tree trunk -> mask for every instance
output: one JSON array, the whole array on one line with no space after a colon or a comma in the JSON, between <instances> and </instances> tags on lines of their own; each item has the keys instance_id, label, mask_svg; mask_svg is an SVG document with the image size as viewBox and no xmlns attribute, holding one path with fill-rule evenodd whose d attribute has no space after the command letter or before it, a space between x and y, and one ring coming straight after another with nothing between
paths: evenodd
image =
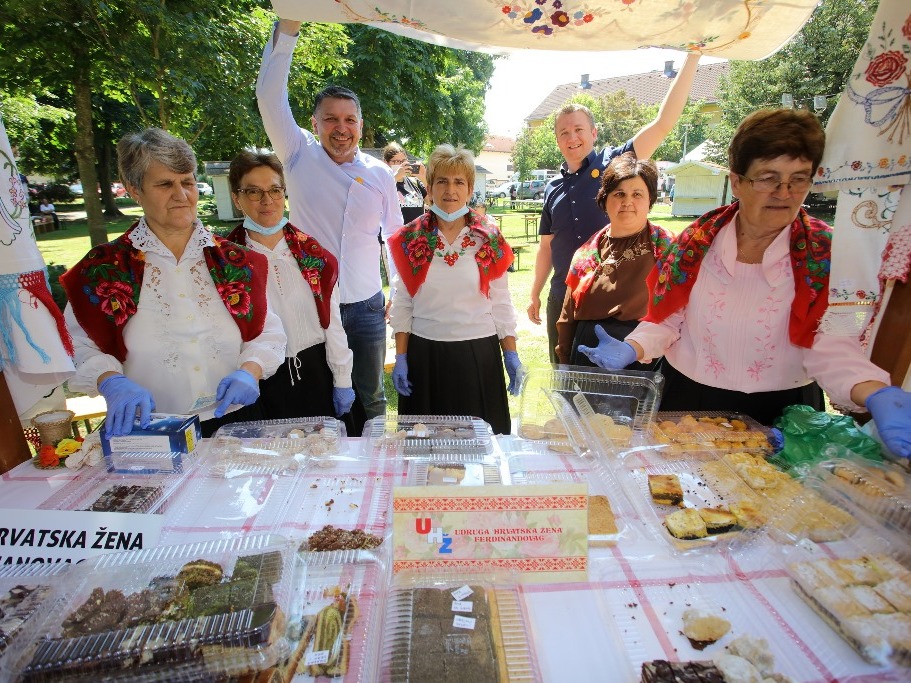
<instances>
[{"instance_id":1,"label":"tree trunk","mask_svg":"<svg viewBox=\"0 0 911 683\"><path fill-rule=\"evenodd\" d=\"M107 217L117 217L125 215L119 209L116 202L116 197L111 189L112 175L111 171L112 167L112 158L109 128L109 124L105 123L105 129L104 138L101 144L101 152L99 156L98 167L98 172L102 198L104 206L104 215Z\"/></svg>"},{"instance_id":2,"label":"tree trunk","mask_svg":"<svg viewBox=\"0 0 911 683\"><path fill-rule=\"evenodd\" d=\"M77 54L75 58L73 83L75 106L76 131L75 152L79 174L83 187L83 198L88 220L88 230L92 247L108 241L105 222L102 212L102 205L97 192L98 182L94 140L89 61Z\"/></svg>"}]
</instances>

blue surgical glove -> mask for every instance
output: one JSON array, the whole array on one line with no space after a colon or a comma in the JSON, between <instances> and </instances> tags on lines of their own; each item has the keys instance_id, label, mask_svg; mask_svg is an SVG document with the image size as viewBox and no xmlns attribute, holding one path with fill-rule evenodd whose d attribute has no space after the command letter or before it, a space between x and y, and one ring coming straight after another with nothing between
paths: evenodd
<instances>
[{"instance_id":1,"label":"blue surgical glove","mask_svg":"<svg viewBox=\"0 0 911 683\"><path fill-rule=\"evenodd\" d=\"M783 432L779 429L774 427L770 429L768 436L768 440L775 454L780 453L784 447L785 438Z\"/></svg>"},{"instance_id":2,"label":"blue surgical glove","mask_svg":"<svg viewBox=\"0 0 911 683\"><path fill-rule=\"evenodd\" d=\"M240 405L249 405L255 402L260 394L258 381L246 370L238 369L228 375L220 381L216 391L216 400L220 402L214 413L214 417L218 418L223 417L230 406L235 404Z\"/></svg>"},{"instance_id":3,"label":"blue surgical glove","mask_svg":"<svg viewBox=\"0 0 911 683\"><path fill-rule=\"evenodd\" d=\"M122 374L117 374L109 377L100 384L99 391L106 400L107 408L107 416L105 422L105 434L109 437L126 435L131 433L138 408L141 428L149 427L151 411L155 409L155 401L150 391L144 387L132 381Z\"/></svg>"},{"instance_id":4,"label":"blue surgical glove","mask_svg":"<svg viewBox=\"0 0 911 683\"><path fill-rule=\"evenodd\" d=\"M578 351L584 354L591 362L600 367L612 370L623 369L637 360L637 354L635 350L629 343L616 340L605 331L601 325L597 325L594 329L599 341L597 348L583 345L578 345Z\"/></svg>"},{"instance_id":5,"label":"blue surgical glove","mask_svg":"<svg viewBox=\"0 0 911 683\"><path fill-rule=\"evenodd\" d=\"M905 391L896 386L889 386L880 389L869 396L866 401L866 406L875 421L878 432L882 440L891 452L902 457L911 457L911 393Z\"/></svg>"},{"instance_id":6,"label":"blue surgical glove","mask_svg":"<svg viewBox=\"0 0 911 683\"><path fill-rule=\"evenodd\" d=\"M395 357L395 363L392 374L393 385L399 394L407 397L411 395L412 391L412 384L408 378L408 370L407 353L397 353Z\"/></svg>"},{"instance_id":7,"label":"blue surgical glove","mask_svg":"<svg viewBox=\"0 0 911 683\"><path fill-rule=\"evenodd\" d=\"M341 416L349 412L355 399L355 393L352 387L333 387L333 403L336 416Z\"/></svg>"},{"instance_id":8,"label":"blue surgical glove","mask_svg":"<svg viewBox=\"0 0 911 683\"><path fill-rule=\"evenodd\" d=\"M510 381L507 390L511 395L516 396L520 393L524 377L526 373L524 367L521 363L517 351L505 350L503 353L504 364Z\"/></svg>"}]
</instances>

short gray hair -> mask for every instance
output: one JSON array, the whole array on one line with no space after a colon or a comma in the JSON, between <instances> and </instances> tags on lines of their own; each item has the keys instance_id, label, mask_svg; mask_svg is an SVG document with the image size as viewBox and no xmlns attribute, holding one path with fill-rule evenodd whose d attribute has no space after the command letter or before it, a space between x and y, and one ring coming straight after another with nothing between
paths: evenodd
<instances>
[{"instance_id":1,"label":"short gray hair","mask_svg":"<svg viewBox=\"0 0 911 683\"><path fill-rule=\"evenodd\" d=\"M117 145L119 171L122 183L141 188L146 173L152 161L158 161L174 173L197 173L197 160L194 152L187 142L159 128L151 127L139 132L126 134Z\"/></svg>"},{"instance_id":2,"label":"short gray hair","mask_svg":"<svg viewBox=\"0 0 911 683\"><path fill-rule=\"evenodd\" d=\"M449 144L441 144L436 147L429 157L427 165L427 173L428 187L432 186L436 175L452 171L463 174L468 181L470 192L474 192L475 172L475 160L472 152L462 147L456 148Z\"/></svg>"}]
</instances>

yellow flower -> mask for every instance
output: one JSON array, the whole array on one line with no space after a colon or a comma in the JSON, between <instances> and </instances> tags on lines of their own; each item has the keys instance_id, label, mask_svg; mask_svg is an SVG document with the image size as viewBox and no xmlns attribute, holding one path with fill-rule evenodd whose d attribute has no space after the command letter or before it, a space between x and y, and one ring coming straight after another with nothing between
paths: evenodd
<instances>
[{"instance_id":1,"label":"yellow flower","mask_svg":"<svg viewBox=\"0 0 911 683\"><path fill-rule=\"evenodd\" d=\"M885 158L881 158L879 161L879 167L884 169L888 167L889 165L889 159Z\"/></svg>"},{"instance_id":2,"label":"yellow flower","mask_svg":"<svg viewBox=\"0 0 911 683\"><path fill-rule=\"evenodd\" d=\"M738 37L739 40L745 40L749 38L751 36L751 32L747 31L741 33Z\"/></svg>"},{"instance_id":3,"label":"yellow flower","mask_svg":"<svg viewBox=\"0 0 911 683\"><path fill-rule=\"evenodd\" d=\"M66 457L80 450L82 445L78 441L68 438L64 438L56 445L56 454L61 457Z\"/></svg>"},{"instance_id":4,"label":"yellow flower","mask_svg":"<svg viewBox=\"0 0 911 683\"><path fill-rule=\"evenodd\" d=\"M600 175L600 170L596 168L591 171L591 177L594 178L598 178Z\"/></svg>"}]
</instances>

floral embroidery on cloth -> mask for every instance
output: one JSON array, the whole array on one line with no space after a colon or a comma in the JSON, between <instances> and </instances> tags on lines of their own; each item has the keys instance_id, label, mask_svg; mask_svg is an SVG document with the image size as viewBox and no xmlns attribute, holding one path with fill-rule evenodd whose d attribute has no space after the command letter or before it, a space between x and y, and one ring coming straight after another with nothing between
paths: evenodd
<instances>
[{"instance_id":1,"label":"floral embroidery on cloth","mask_svg":"<svg viewBox=\"0 0 911 683\"><path fill-rule=\"evenodd\" d=\"M811 348L819 322L826 310L831 253L831 233L828 225L808 215L805 210L800 209L797 217L790 227L790 252L795 284L795 296L791 306L789 325L789 337L794 345ZM704 214L679 234L659 260L647 279L650 292L649 311L643 320L659 323L687 304L693 286L698 276L702 260L720 229L733 220L740 205L735 202Z\"/></svg>"},{"instance_id":2,"label":"floral embroidery on cloth","mask_svg":"<svg viewBox=\"0 0 911 683\"><path fill-rule=\"evenodd\" d=\"M321 327L327 330L331 321L330 305L332 292L338 280L338 264L335 256L323 248L316 239L287 223L283 230L286 243L296 261L301 274L313 294ZM245 244L246 232L241 223L228 235L228 239L240 245Z\"/></svg>"},{"instance_id":3,"label":"floral embroidery on cloth","mask_svg":"<svg viewBox=\"0 0 911 683\"><path fill-rule=\"evenodd\" d=\"M477 242L472 237L470 232L463 236L459 242L459 246L447 244L445 239L438 239L438 245L434 252L436 256L444 259L448 266L452 267L465 252L468 247L476 246Z\"/></svg>"},{"instance_id":4,"label":"floral embroidery on cloth","mask_svg":"<svg viewBox=\"0 0 911 683\"><path fill-rule=\"evenodd\" d=\"M126 359L127 351L123 338L123 327L136 312L145 268L144 253L131 243L129 236L137 228L138 222L116 240L91 249L82 260L60 277L76 318L90 337L104 353L110 354L122 362ZM268 265L265 258L223 238L211 235L214 245L202 249L209 273L224 304L240 331L243 341L250 341L262 333L266 312L266 277Z\"/></svg>"},{"instance_id":5,"label":"floral embroidery on cloth","mask_svg":"<svg viewBox=\"0 0 911 683\"><path fill-rule=\"evenodd\" d=\"M609 225L595 233L592 237L575 252L565 281L572 294L575 305L579 307L585 296L600 273L609 274L622 262L640 255L640 254L624 254L610 262L602 262L599 245L606 236L610 226ZM647 222L654 255L657 260L670 245L673 238L665 229L650 222Z\"/></svg>"},{"instance_id":6,"label":"floral embroidery on cloth","mask_svg":"<svg viewBox=\"0 0 911 683\"><path fill-rule=\"evenodd\" d=\"M431 211L426 213L401 228L389 239L390 251L400 277L410 295L414 296L425 280L431 262L442 241L436 226L436 217ZM470 208L466 225L469 229L468 238L473 234L478 236L482 242L474 257L480 273L480 292L489 297L489 282L502 276L513 262L513 252L497 227L485 221L484 217ZM467 247L463 238L462 254Z\"/></svg>"}]
</instances>

